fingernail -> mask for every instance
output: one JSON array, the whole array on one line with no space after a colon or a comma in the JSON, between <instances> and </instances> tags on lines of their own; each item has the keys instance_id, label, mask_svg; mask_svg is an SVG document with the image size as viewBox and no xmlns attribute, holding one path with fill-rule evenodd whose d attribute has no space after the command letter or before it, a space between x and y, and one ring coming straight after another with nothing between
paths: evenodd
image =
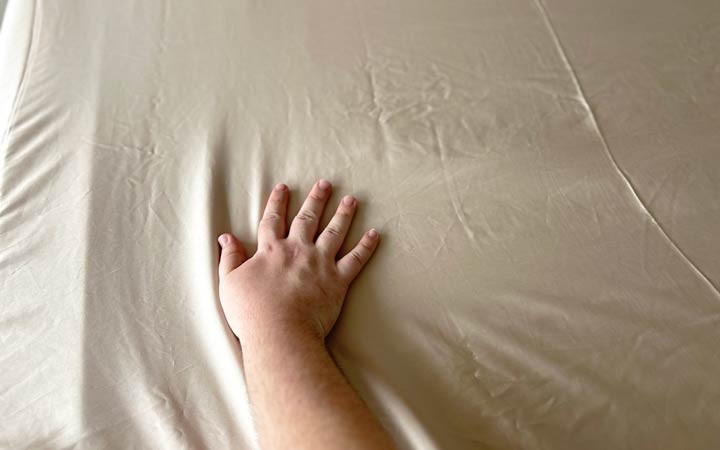
<instances>
[{"instance_id":1,"label":"fingernail","mask_svg":"<svg viewBox=\"0 0 720 450\"><path fill-rule=\"evenodd\" d=\"M378 232L373 228L369 230L367 234L369 238L374 239L376 239L378 236Z\"/></svg>"},{"instance_id":2,"label":"fingernail","mask_svg":"<svg viewBox=\"0 0 720 450\"><path fill-rule=\"evenodd\" d=\"M287 189L287 186L285 184L281 183L275 186L275 190L278 191L283 191Z\"/></svg>"},{"instance_id":3,"label":"fingernail","mask_svg":"<svg viewBox=\"0 0 720 450\"><path fill-rule=\"evenodd\" d=\"M347 206L353 206L355 203L355 198L351 196L348 195L343 198L342 203Z\"/></svg>"},{"instance_id":4,"label":"fingernail","mask_svg":"<svg viewBox=\"0 0 720 450\"><path fill-rule=\"evenodd\" d=\"M218 241L221 247L224 247L229 242L229 238L226 234L222 234L224 235L219 236Z\"/></svg>"},{"instance_id":5,"label":"fingernail","mask_svg":"<svg viewBox=\"0 0 720 450\"><path fill-rule=\"evenodd\" d=\"M318 187L322 190L324 191L329 189L330 187L330 183L326 180L322 179L318 181Z\"/></svg>"}]
</instances>

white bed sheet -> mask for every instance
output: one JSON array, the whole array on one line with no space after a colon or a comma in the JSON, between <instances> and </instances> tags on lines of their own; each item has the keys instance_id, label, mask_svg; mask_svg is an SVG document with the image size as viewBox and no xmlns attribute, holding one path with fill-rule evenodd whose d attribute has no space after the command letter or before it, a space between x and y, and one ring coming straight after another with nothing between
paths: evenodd
<instances>
[{"instance_id":1,"label":"white bed sheet","mask_svg":"<svg viewBox=\"0 0 720 450\"><path fill-rule=\"evenodd\" d=\"M255 439L242 376L241 356L219 310L215 276L216 235L230 229L252 247L259 214L270 187L281 180L292 186L294 209L313 180L325 176L336 184L335 198L352 191L362 203L350 240L372 225L384 235L378 254L355 284L329 345L345 374L404 449L707 449L720 447L720 294L718 221L720 217L720 3L714 1L424 0L311 1L197 1L9 0L0 39L0 448L255 448Z\"/></svg>"}]
</instances>

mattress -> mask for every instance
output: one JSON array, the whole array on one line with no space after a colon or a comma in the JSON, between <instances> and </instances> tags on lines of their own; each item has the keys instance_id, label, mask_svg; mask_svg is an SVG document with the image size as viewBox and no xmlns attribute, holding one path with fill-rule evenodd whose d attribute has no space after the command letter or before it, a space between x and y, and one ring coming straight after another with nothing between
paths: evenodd
<instances>
[{"instance_id":1,"label":"mattress","mask_svg":"<svg viewBox=\"0 0 720 450\"><path fill-rule=\"evenodd\" d=\"M335 184L334 202L347 192L357 195L361 206L349 242L373 225L384 237L378 252L353 286L328 346L347 378L403 449L720 449L720 69L720 3L713 0L517 0L213 1L8 0L0 36L0 448L49 448L254 449L257 444L243 379L242 356L218 306L216 235L231 230L253 250L261 207L275 182L290 185L294 212L313 181L323 176Z\"/></svg>"}]
</instances>

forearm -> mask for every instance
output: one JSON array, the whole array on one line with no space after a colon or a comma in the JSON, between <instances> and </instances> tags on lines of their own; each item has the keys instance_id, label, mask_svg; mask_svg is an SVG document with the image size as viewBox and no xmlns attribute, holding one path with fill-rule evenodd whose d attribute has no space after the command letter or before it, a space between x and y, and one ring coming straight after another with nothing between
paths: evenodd
<instances>
[{"instance_id":1,"label":"forearm","mask_svg":"<svg viewBox=\"0 0 720 450\"><path fill-rule=\"evenodd\" d=\"M388 435L345 379L326 350L323 340L303 333L293 333L280 330L273 333L257 334L243 341L243 358L248 389L254 417L263 450L288 449L390 449L394 447Z\"/></svg>"},{"instance_id":2,"label":"forearm","mask_svg":"<svg viewBox=\"0 0 720 450\"><path fill-rule=\"evenodd\" d=\"M325 348L324 340L336 322L348 289L378 247L379 235L376 229L369 229L348 253L338 258L357 206L357 199L345 195L327 226L318 234L319 222L331 193L331 184L325 180L319 180L313 186L288 231L286 218L290 191L285 184L278 184L270 195L258 229L258 251L249 259L238 239L230 233L222 234L218 240L222 250L218 266L220 301L229 326L241 341L247 386L261 445L264 450L307 449L317 450L332 449L380 450L394 448L392 440L344 378Z\"/></svg>"}]
</instances>

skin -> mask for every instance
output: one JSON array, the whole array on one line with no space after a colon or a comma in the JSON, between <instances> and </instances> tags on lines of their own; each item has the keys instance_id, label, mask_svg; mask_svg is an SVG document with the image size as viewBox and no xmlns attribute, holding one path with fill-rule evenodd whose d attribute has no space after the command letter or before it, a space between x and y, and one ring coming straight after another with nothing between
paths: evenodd
<instances>
[{"instance_id":1,"label":"skin","mask_svg":"<svg viewBox=\"0 0 720 450\"><path fill-rule=\"evenodd\" d=\"M357 207L357 200L350 196L344 197L326 228L318 235L319 222L331 193L331 183L321 180L315 183L288 231L286 226L289 189L283 184L277 185L271 193L258 229L258 251L249 259L240 241L233 234L225 233L218 238L221 248L219 266L220 300L227 322L241 343L247 387L261 446L265 450L296 449L395 449L392 440L349 384L327 351L325 339L339 316L348 288L371 257L379 242L378 232L371 228L349 253L338 259L337 255L344 241Z\"/></svg>"}]
</instances>

